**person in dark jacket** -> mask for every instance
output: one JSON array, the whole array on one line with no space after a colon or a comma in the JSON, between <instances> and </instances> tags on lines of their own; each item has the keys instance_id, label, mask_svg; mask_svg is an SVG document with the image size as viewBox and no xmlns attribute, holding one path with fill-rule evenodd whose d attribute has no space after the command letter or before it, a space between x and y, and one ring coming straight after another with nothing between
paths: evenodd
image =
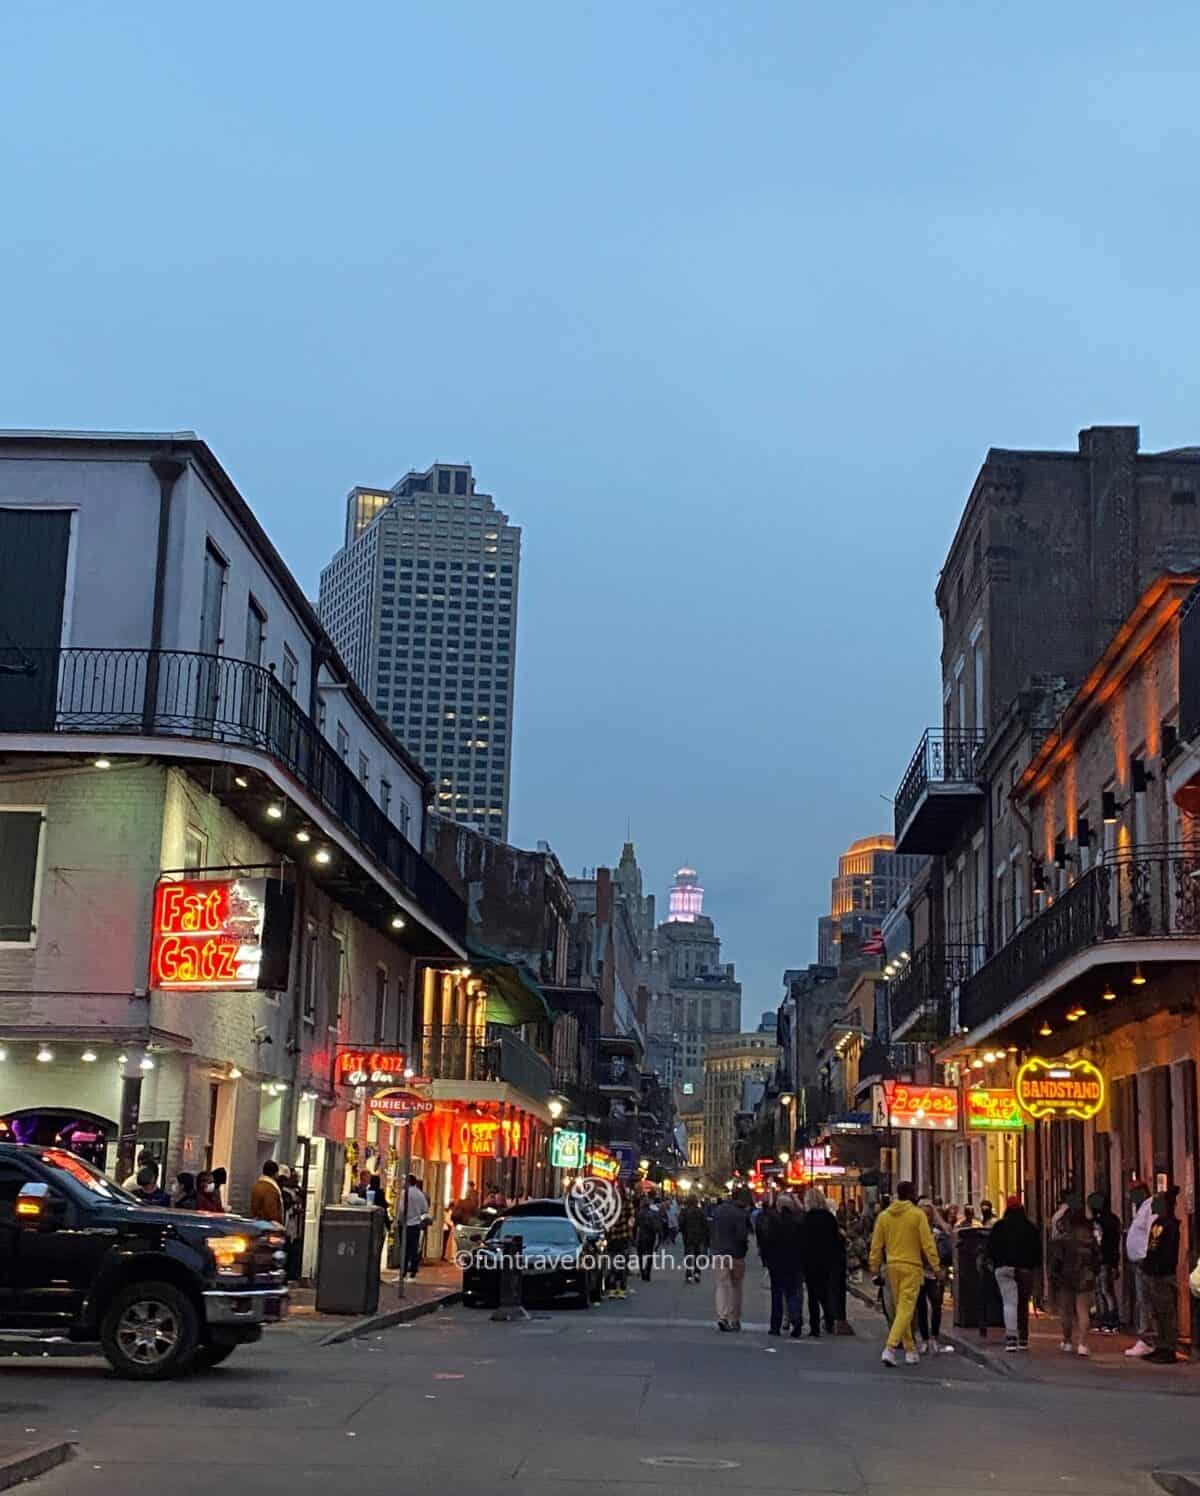
<instances>
[{"instance_id":1,"label":"person in dark jacket","mask_svg":"<svg viewBox=\"0 0 1200 1496\"><path fill-rule=\"evenodd\" d=\"M699 1283L701 1274L696 1260L707 1248L709 1237L708 1221L701 1205L696 1199L689 1197L684 1202L679 1214L679 1228L684 1250L685 1283Z\"/></svg>"},{"instance_id":2,"label":"person in dark jacket","mask_svg":"<svg viewBox=\"0 0 1200 1496\"><path fill-rule=\"evenodd\" d=\"M1098 1275L1100 1252L1080 1197L1074 1195L1057 1234L1051 1237L1049 1252L1050 1279L1058 1299L1062 1323L1062 1351L1085 1357L1091 1355L1086 1341L1090 1323L1090 1310Z\"/></svg>"},{"instance_id":3,"label":"person in dark jacket","mask_svg":"<svg viewBox=\"0 0 1200 1496\"><path fill-rule=\"evenodd\" d=\"M1144 1359L1154 1364L1175 1364L1177 1360L1178 1326L1178 1285L1177 1278L1180 1238L1180 1224L1175 1214L1175 1203L1179 1189L1175 1187L1154 1196L1147 1254L1142 1264L1154 1330L1155 1350Z\"/></svg>"},{"instance_id":4,"label":"person in dark jacket","mask_svg":"<svg viewBox=\"0 0 1200 1496\"><path fill-rule=\"evenodd\" d=\"M618 1186L620 1205L617 1219L607 1230L607 1243L609 1263L606 1275L606 1290L609 1297L621 1299L626 1298L628 1261L632 1249L634 1228L634 1210L632 1200L628 1190Z\"/></svg>"},{"instance_id":5,"label":"person in dark jacket","mask_svg":"<svg viewBox=\"0 0 1200 1496\"><path fill-rule=\"evenodd\" d=\"M803 1267L803 1212L795 1195L785 1192L779 1196L774 1208L764 1211L760 1217L758 1233L759 1251L768 1273L770 1286L770 1321L768 1333L773 1337L781 1334L785 1303L791 1327L791 1338L800 1338L803 1324L803 1304L801 1294Z\"/></svg>"},{"instance_id":6,"label":"person in dark jacket","mask_svg":"<svg viewBox=\"0 0 1200 1496\"><path fill-rule=\"evenodd\" d=\"M710 1235L712 1251L715 1259L717 1326L723 1332L740 1331L744 1283L750 1230L749 1221L752 1198L743 1188L721 1203L715 1212Z\"/></svg>"},{"instance_id":7,"label":"person in dark jacket","mask_svg":"<svg viewBox=\"0 0 1200 1496\"><path fill-rule=\"evenodd\" d=\"M1116 1282L1120 1267L1122 1229L1120 1220L1110 1208L1104 1194L1097 1191L1089 1195L1087 1201L1094 1233L1100 1252L1100 1264L1097 1288L1098 1326L1102 1334L1115 1335L1119 1329L1119 1305Z\"/></svg>"},{"instance_id":8,"label":"person in dark jacket","mask_svg":"<svg viewBox=\"0 0 1200 1496\"><path fill-rule=\"evenodd\" d=\"M156 1207L168 1207L172 1204L169 1195L157 1185L158 1172L155 1164L148 1164L139 1169L136 1178L136 1182L132 1193L141 1205Z\"/></svg>"},{"instance_id":9,"label":"person in dark jacket","mask_svg":"<svg viewBox=\"0 0 1200 1496\"><path fill-rule=\"evenodd\" d=\"M654 1254L662 1234L663 1217L653 1197L647 1196L640 1202L635 1219L635 1241L641 1279L646 1282L650 1282Z\"/></svg>"},{"instance_id":10,"label":"person in dark jacket","mask_svg":"<svg viewBox=\"0 0 1200 1496\"><path fill-rule=\"evenodd\" d=\"M803 1221L802 1253L803 1273L808 1297L810 1336L820 1337L823 1320L826 1331L833 1334L834 1326L831 1299L832 1276L839 1263L843 1261L839 1228L821 1190L814 1187L806 1191Z\"/></svg>"},{"instance_id":11,"label":"person in dark jacket","mask_svg":"<svg viewBox=\"0 0 1200 1496\"><path fill-rule=\"evenodd\" d=\"M1004 1215L991 1228L986 1249L987 1259L993 1268L1003 1303L1007 1353L1029 1349L1029 1306L1036 1270L1042 1265L1042 1245L1040 1232L1028 1218L1019 1196L1009 1196Z\"/></svg>"},{"instance_id":12,"label":"person in dark jacket","mask_svg":"<svg viewBox=\"0 0 1200 1496\"><path fill-rule=\"evenodd\" d=\"M195 1176L191 1172L183 1171L177 1175L177 1187L173 1204L175 1208L184 1210L195 1211L199 1209L199 1201Z\"/></svg>"}]
</instances>

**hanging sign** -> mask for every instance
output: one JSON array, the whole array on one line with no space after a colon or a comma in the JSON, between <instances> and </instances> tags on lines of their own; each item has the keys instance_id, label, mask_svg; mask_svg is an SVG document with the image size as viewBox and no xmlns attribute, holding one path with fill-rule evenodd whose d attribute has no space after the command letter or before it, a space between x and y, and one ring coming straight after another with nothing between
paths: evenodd
<instances>
[{"instance_id":1,"label":"hanging sign","mask_svg":"<svg viewBox=\"0 0 1200 1496\"><path fill-rule=\"evenodd\" d=\"M1105 1096L1104 1076L1093 1063L1085 1059L1070 1061L1032 1057L1019 1068L1015 1084L1017 1103L1028 1115L1038 1120L1090 1120L1103 1108Z\"/></svg>"},{"instance_id":2,"label":"hanging sign","mask_svg":"<svg viewBox=\"0 0 1200 1496\"><path fill-rule=\"evenodd\" d=\"M555 1128L552 1134L550 1156L552 1167L576 1171L582 1168L585 1160L587 1132L561 1128Z\"/></svg>"},{"instance_id":3,"label":"hanging sign","mask_svg":"<svg viewBox=\"0 0 1200 1496\"><path fill-rule=\"evenodd\" d=\"M334 1083L353 1086L364 1085L395 1085L398 1080L403 1079L407 1064L406 1051L399 1049L375 1050L348 1047L338 1049L335 1056Z\"/></svg>"},{"instance_id":4,"label":"hanging sign","mask_svg":"<svg viewBox=\"0 0 1200 1496\"><path fill-rule=\"evenodd\" d=\"M152 916L149 987L163 991L284 990L288 985L288 959L290 952L293 893L292 885L261 877L212 880L164 879L156 883Z\"/></svg>"},{"instance_id":5,"label":"hanging sign","mask_svg":"<svg viewBox=\"0 0 1200 1496\"><path fill-rule=\"evenodd\" d=\"M398 1122L432 1114L435 1108L434 1101L400 1090L378 1092L370 1100L370 1108L375 1116L386 1122Z\"/></svg>"},{"instance_id":6,"label":"hanging sign","mask_svg":"<svg viewBox=\"0 0 1200 1496\"><path fill-rule=\"evenodd\" d=\"M617 1179L620 1168L620 1160L604 1148L597 1148L588 1152L586 1161L587 1173L592 1176L610 1180Z\"/></svg>"},{"instance_id":7,"label":"hanging sign","mask_svg":"<svg viewBox=\"0 0 1200 1496\"><path fill-rule=\"evenodd\" d=\"M882 1084L889 1127L901 1129L920 1129L957 1130L959 1099L955 1088L888 1081Z\"/></svg>"},{"instance_id":8,"label":"hanging sign","mask_svg":"<svg viewBox=\"0 0 1200 1496\"><path fill-rule=\"evenodd\" d=\"M1025 1125L1025 1119L1018 1104L1015 1090L1008 1088L973 1088L966 1093L966 1124L968 1131L993 1131L1022 1130Z\"/></svg>"}]
</instances>

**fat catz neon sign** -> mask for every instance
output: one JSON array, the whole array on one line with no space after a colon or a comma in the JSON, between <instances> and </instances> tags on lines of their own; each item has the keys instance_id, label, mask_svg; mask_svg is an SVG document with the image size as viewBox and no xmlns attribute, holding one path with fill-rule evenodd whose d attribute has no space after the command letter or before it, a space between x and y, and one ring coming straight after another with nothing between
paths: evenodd
<instances>
[{"instance_id":1,"label":"fat catz neon sign","mask_svg":"<svg viewBox=\"0 0 1200 1496\"><path fill-rule=\"evenodd\" d=\"M403 1050L369 1051L361 1049L344 1049L338 1051L335 1063L335 1081L340 1084L353 1086L379 1084L395 1084L398 1078L403 1078L407 1064L406 1054Z\"/></svg>"},{"instance_id":2,"label":"fat catz neon sign","mask_svg":"<svg viewBox=\"0 0 1200 1496\"><path fill-rule=\"evenodd\" d=\"M259 989L266 896L266 879L162 881L156 885L152 924L149 983L153 989L192 991L255 990Z\"/></svg>"}]
</instances>

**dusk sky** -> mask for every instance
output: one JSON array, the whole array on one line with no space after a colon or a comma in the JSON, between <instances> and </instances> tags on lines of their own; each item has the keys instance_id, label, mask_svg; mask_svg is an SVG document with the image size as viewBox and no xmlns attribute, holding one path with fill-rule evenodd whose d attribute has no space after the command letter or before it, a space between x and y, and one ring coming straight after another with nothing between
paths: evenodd
<instances>
[{"instance_id":1,"label":"dusk sky","mask_svg":"<svg viewBox=\"0 0 1200 1496\"><path fill-rule=\"evenodd\" d=\"M661 0L490 4L210 0L190 8L108 0L6 0L0 11L4 298L0 426L197 430L225 464L308 591L341 537L344 493L440 460L473 462L478 482L524 530L511 840L552 843L568 872L618 858L628 820L649 882L663 901L673 868L692 862L745 988L745 1024L779 1001L783 968L810 962L836 856L852 838L891 827L891 797L920 734L940 714L934 580L988 446L1074 447L1081 425L1140 423L1144 449L1197 443L1198 124L1194 76L1200 17L1192 4L869 5Z\"/></svg>"}]
</instances>

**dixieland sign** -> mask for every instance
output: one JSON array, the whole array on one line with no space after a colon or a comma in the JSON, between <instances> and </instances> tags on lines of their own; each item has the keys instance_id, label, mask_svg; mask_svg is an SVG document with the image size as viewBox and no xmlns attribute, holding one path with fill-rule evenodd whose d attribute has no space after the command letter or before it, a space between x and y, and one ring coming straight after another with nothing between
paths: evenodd
<instances>
[{"instance_id":1,"label":"dixieland sign","mask_svg":"<svg viewBox=\"0 0 1200 1496\"><path fill-rule=\"evenodd\" d=\"M369 1104L373 1113L381 1120L392 1123L432 1114L436 1106L432 1100L399 1090L381 1092L371 1097Z\"/></svg>"},{"instance_id":2,"label":"dixieland sign","mask_svg":"<svg viewBox=\"0 0 1200 1496\"><path fill-rule=\"evenodd\" d=\"M1105 1087L1103 1073L1091 1062L1083 1058L1070 1061L1032 1057L1021 1066L1016 1076L1015 1087L1017 1102L1027 1114L1037 1120L1088 1120L1096 1116L1104 1105Z\"/></svg>"}]
</instances>

